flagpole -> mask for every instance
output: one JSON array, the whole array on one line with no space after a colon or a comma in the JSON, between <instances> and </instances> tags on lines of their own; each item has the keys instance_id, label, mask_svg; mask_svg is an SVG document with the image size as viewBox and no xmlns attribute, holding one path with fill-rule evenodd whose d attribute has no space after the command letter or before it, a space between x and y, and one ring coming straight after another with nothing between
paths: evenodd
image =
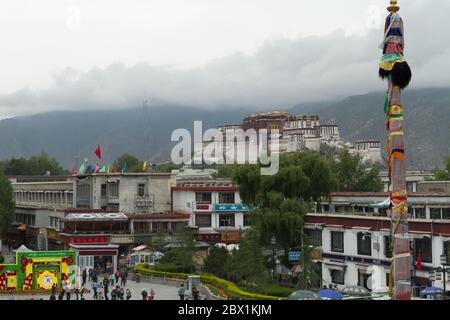
<instances>
[{"instance_id":1,"label":"flagpole","mask_svg":"<svg viewBox=\"0 0 450 320\"><path fill-rule=\"evenodd\" d=\"M411 71L403 56L404 46L404 40L403 21L397 13L400 9L396 0L391 0L388 8L389 14L386 20L384 39L382 46L383 54L379 66L379 74L381 78L388 80L388 89L385 104L385 111L387 119L386 126L388 132L386 149L388 157L388 170L390 189L390 208L392 244L393 250L391 267L392 277L392 299L397 300L411 300L411 252L408 222L408 215L406 181L406 170L404 136L404 112L402 100L402 91L409 83L411 79Z\"/></svg>"}]
</instances>

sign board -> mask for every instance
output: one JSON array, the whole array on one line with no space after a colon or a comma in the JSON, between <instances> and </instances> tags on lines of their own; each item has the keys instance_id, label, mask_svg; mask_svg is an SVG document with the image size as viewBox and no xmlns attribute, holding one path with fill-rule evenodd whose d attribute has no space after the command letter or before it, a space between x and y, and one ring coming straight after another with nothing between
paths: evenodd
<instances>
[{"instance_id":1,"label":"sign board","mask_svg":"<svg viewBox=\"0 0 450 320\"><path fill-rule=\"evenodd\" d=\"M109 243L109 239L108 236L94 236L90 237L73 237L72 239L72 243L75 244L87 244L85 245L92 244L105 244Z\"/></svg>"},{"instance_id":2,"label":"sign board","mask_svg":"<svg viewBox=\"0 0 450 320\"><path fill-rule=\"evenodd\" d=\"M254 209L254 208L241 204L214 204L214 211L219 212L241 211L250 211Z\"/></svg>"},{"instance_id":3,"label":"sign board","mask_svg":"<svg viewBox=\"0 0 450 320\"><path fill-rule=\"evenodd\" d=\"M289 261L300 261L301 257L301 252L295 251L290 251L289 254Z\"/></svg>"}]
</instances>

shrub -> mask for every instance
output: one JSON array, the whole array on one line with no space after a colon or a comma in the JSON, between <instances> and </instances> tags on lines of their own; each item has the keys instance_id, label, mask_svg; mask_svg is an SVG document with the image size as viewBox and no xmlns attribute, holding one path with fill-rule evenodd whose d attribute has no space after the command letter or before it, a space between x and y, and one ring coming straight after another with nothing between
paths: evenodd
<instances>
[{"instance_id":1,"label":"shrub","mask_svg":"<svg viewBox=\"0 0 450 320\"><path fill-rule=\"evenodd\" d=\"M156 266L155 270L159 271L166 272L178 273L182 271L182 267L181 267L175 263L171 262L167 263L161 263Z\"/></svg>"},{"instance_id":2,"label":"shrub","mask_svg":"<svg viewBox=\"0 0 450 320\"><path fill-rule=\"evenodd\" d=\"M4 263L4 259L5 260L3 256L4 255L0 255L0 264Z\"/></svg>"},{"instance_id":3,"label":"shrub","mask_svg":"<svg viewBox=\"0 0 450 320\"><path fill-rule=\"evenodd\" d=\"M242 290L234 283L217 277L213 275L207 274L200 274L201 281L206 284L210 284L217 287L222 290L232 299L237 300L241 299L246 300L275 300L286 299L279 297L264 295L248 292ZM140 273L144 275L150 275L175 279L186 279L190 274L165 272L151 269L140 264L136 266L136 272Z\"/></svg>"}]
</instances>

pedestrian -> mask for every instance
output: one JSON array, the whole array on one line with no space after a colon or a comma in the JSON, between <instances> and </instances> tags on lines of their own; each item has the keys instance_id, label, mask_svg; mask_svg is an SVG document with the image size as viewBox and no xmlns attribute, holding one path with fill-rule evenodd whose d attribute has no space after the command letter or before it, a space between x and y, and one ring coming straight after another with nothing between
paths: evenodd
<instances>
[{"instance_id":1,"label":"pedestrian","mask_svg":"<svg viewBox=\"0 0 450 320\"><path fill-rule=\"evenodd\" d=\"M131 291L128 287L126 291L126 300L130 300L132 296Z\"/></svg>"},{"instance_id":2,"label":"pedestrian","mask_svg":"<svg viewBox=\"0 0 450 320\"><path fill-rule=\"evenodd\" d=\"M84 290L84 285L82 285L80 289L80 300L85 300L83 296L84 292L85 288Z\"/></svg>"},{"instance_id":3,"label":"pedestrian","mask_svg":"<svg viewBox=\"0 0 450 320\"><path fill-rule=\"evenodd\" d=\"M181 283L180 287L178 291L178 293L181 301L182 300L183 302L185 295L185 290L184 283Z\"/></svg>"},{"instance_id":4,"label":"pedestrian","mask_svg":"<svg viewBox=\"0 0 450 320\"><path fill-rule=\"evenodd\" d=\"M86 268L84 268L82 274L82 285L84 286L86 283L87 273Z\"/></svg>"},{"instance_id":5,"label":"pedestrian","mask_svg":"<svg viewBox=\"0 0 450 320\"><path fill-rule=\"evenodd\" d=\"M118 269L115 273L115 280L117 284L119 284L119 280L121 277L121 273Z\"/></svg>"},{"instance_id":6,"label":"pedestrian","mask_svg":"<svg viewBox=\"0 0 450 320\"><path fill-rule=\"evenodd\" d=\"M64 291L65 289L66 296L66 300L70 300L71 298L71 287L70 283L66 281L65 287Z\"/></svg>"},{"instance_id":7,"label":"pedestrian","mask_svg":"<svg viewBox=\"0 0 450 320\"><path fill-rule=\"evenodd\" d=\"M9 300L15 300L15 297L13 292L10 292L9 295Z\"/></svg>"},{"instance_id":8,"label":"pedestrian","mask_svg":"<svg viewBox=\"0 0 450 320\"><path fill-rule=\"evenodd\" d=\"M104 296L105 300L109 300L108 294L109 292L109 281L107 277L105 277L103 281L103 288Z\"/></svg>"},{"instance_id":9,"label":"pedestrian","mask_svg":"<svg viewBox=\"0 0 450 320\"><path fill-rule=\"evenodd\" d=\"M79 289L77 288L75 288L74 293L75 291L76 299L77 300L79 300Z\"/></svg>"},{"instance_id":10,"label":"pedestrian","mask_svg":"<svg viewBox=\"0 0 450 320\"><path fill-rule=\"evenodd\" d=\"M120 300L124 300L124 288L119 288L120 294Z\"/></svg>"},{"instance_id":11,"label":"pedestrian","mask_svg":"<svg viewBox=\"0 0 450 320\"><path fill-rule=\"evenodd\" d=\"M63 300L64 298L64 291L62 287L61 289L58 296L58 300Z\"/></svg>"},{"instance_id":12,"label":"pedestrian","mask_svg":"<svg viewBox=\"0 0 450 320\"><path fill-rule=\"evenodd\" d=\"M92 280L92 276L93 270L91 267L88 272L89 278L88 277L90 283Z\"/></svg>"},{"instance_id":13,"label":"pedestrian","mask_svg":"<svg viewBox=\"0 0 450 320\"><path fill-rule=\"evenodd\" d=\"M121 275L121 284L122 286L126 286L127 281L128 273L126 269L123 269Z\"/></svg>"},{"instance_id":14,"label":"pedestrian","mask_svg":"<svg viewBox=\"0 0 450 320\"><path fill-rule=\"evenodd\" d=\"M114 287L111 291L111 300L116 300L117 296L117 289L115 288Z\"/></svg>"},{"instance_id":15,"label":"pedestrian","mask_svg":"<svg viewBox=\"0 0 450 320\"><path fill-rule=\"evenodd\" d=\"M192 290L192 294L193 300L199 300L199 292L195 286L193 286Z\"/></svg>"},{"instance_id":16,"label":"pedestrian","mask_svg":"<svg viewBox=\"0 0 450 320\"><path fill-rule=\"evenodd\" d=\"M104 286L102 285L101 284L98 290L98 294L99 300L103 300L104 298Z\"/></svg>"},{"instance_id":17,"label":"pedestrian","mask_svg":"<svg viewBox=\"0 0 450 320\"><path fill-rule=\"evenodd\" d=\"M115 280L115 275L113 272L110 276L110 281L112 286L114 286Z\"/></svg>"},{"instance_id":18,"label":"pedestrian","mask_svg":"<svg viewBox=\"0 0 450 320\"><path fill-rule=\"evenodd\" d=\"M151 300L154 300L155 293L152 287L150 292Z\"/></svg>"},{"instance_id":19,"label":"pedestrian","mask_svg":"<svg viewBox=\"0 0 450 320\"><path fill-rule=\"evenodd\" d=\"M99 284L97 282L93 282L92 286L94 293L93 299L94 298L96 301L98 298L98 292Z\"/></svg>"},{"instance_id":20,"label":"pedestrian","mask_svg":"<svg viewBox=\"0 0 450 320\"><path fill-rule=\"evenodd\" d=\"M141 293L143 300L147 300L148 292L144 289Z\"/></svg>"}]
</instances>

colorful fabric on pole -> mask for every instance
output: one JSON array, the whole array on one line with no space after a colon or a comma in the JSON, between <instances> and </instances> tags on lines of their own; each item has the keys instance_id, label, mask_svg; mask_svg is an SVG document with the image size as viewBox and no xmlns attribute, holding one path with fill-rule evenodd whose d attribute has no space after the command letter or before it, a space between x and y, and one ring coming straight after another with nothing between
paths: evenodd
<instances>
[{"instance_id":1,"label":"colorful fabric on pole","mask_svg":"<svg viewBox=\"0 0 450 320\"><path fill-rule=\"evenodd\" d=\"M98 173L107 173L107 169L106 166L104 166L100 169L99 169Z\"/></svg>"},{"instance_id":2,"label":"colorful fabric on pole","mask_svg":"<svg viewBox=\"0 0 450 320\"><path fill-rule=\"evenodd\" d=\"M94 170L93 173L97 173L100 169L100 166L97 162L94 166Z\"/></svg>"},{"instance_id":3,"label":"colorful fabric on pole","mask_svg":"<svg viewBox=\"0 0 450 320\"><path fill-rule=\"evenodd\" d=\"M85 165L83 162L78 171L79 174L84 174L86 169L85 170Z\"/></svg>"},{"instance_id":4,"label":"colorful fabric on pole","mask_svg":"<svg viewBox=\"0 0 450 320\"><path fill-rule=\"evenodd\" d=\"M89 164L86 170L88 171L86 172L90 174L94 173L95 167L91 164Z\"/></svg>"},{"instance_id":5,"label":"colorful fabric on pole","mask_svg":"<svg viewBox=\"0 0 450 320\"><path fill-rule=\"evenodd\" d=\"M73 166L71 173L72 176L76 176L77 174L76 168L74 167Z\"/></svg>"},{"instance_id":6,"label":"colorful fabric on pole","mask_svg":"<svg viewBox=\"0 0 450 320\"><path fill-rule=\"evenodd\" d=\"M99 160L100 158L101 160L101 149L100 145L98 145L96 151L95 149L95 153Z\"/></svg>"},{"instance_id":7,"label":"colorful fabric on pole","mask_svg":"<svg viewBox=\"0 0 450 320\"><path fill-rule=\"evenodd\" d=\"M124 163L122 170L122 173L126 173L127 169L127 165L125 160Z\"/></svg>"},{"instance_id":8,"label":"colorful fabric on pole","mask_svg":"<svg viewBox=\"0 0 450 320\"><path fill-rule=\"evenodd\" d=\"M147 161L144 161L142 169L143 172L146 172L147 170Z\"/></svg>"}]
</instances>

